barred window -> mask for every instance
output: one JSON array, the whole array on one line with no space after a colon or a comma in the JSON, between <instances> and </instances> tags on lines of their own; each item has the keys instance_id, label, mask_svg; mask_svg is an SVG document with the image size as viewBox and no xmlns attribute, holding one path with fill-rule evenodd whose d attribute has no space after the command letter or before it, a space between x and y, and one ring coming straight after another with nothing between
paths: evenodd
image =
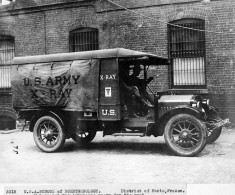
<instances>
[{"instance_id":1,"label":"barred window","mask_svg":"<svg viewBox=\"0 0 235 195\"><path fill-rule=\"evenodd\" d=\"M11 61L14 56L14 37L3 35L5 36L0 36L0 92L10 92L11 83L10 79L10 75L11 67L10 68Z\"/></svg>"},{"instance_id":2,"label":"barred window","mask_svg":"<svg viewBox=\"0 0 235 195\"><path fill-rule=\"evenodd\" d=\"M70 48L70 52L85 51L93 50L97 50L98 48L98 29L94 28L80 28L70 32L70 38L69 42Z\"/></svg>"},{"instance_id":3,"label":"barred window","mask_svg":"<svg viewBox=\"0 0 235 195\"><path fill-rule=\"evenodd\" d=\"M171 88L203 88L206 86L206 82L205 77L206 77L205 66L205 32L202 30L205 30L205 24L204 20L196 19L180 19L171 23L181 26L189 28L198 29L200 30L194 30L178 27L179 26L168 25L168 29L169 41L168 40L169 56L171 61L171 65L170 69L171 73Z\"/></svg>"}]
</instances>

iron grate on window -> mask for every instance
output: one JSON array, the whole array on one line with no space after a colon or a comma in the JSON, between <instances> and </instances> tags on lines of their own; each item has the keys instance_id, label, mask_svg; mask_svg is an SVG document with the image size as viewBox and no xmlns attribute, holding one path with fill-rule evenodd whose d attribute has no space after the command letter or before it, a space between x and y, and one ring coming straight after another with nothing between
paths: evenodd
<instances>
[{"instance_id":1,"label":"iron grate on window","mask_svg":"<svg viewBox=\"0 0 235 195\"><path fill-rule=\"evenodd\" d=\"M205 85L205 32L203 31L205 28L205 24L204 20L194 19L181 19L172 23L180 26L168 25L169 38L168 43L169 51L169 55L171 62L171 87L174 88L180 87L178 88L186 87L184 88L197 87L204 87ZM178 26L186 27L187 28L182 28ZM186 29L190 27L192 29Z\"/></svg>"},{"instance_id":2,"label":"iron grate on window","mask_svg":"<svg viewBox=\"0 0 235 195\"><path fill-rule=\"evenodd\" d=\"M98 29L92 28L80 28L82 29L77 29L73 31L70 32L70 52L85 51L93 50L97 50L98 48Z\"/></svg>"},{"instance_id":3,"label":"iron grate on window","mask_svg":"<svg viewBox=\"0 0 235 195\"><path fill-rule=\"evenodd\" d=\"M10 36L9 36L4 35L0 36L0 93L9 93L11 88L11 60L13 59L14 55L15 48L14 47L14 38Z\"/></svg>"}]
</instances>

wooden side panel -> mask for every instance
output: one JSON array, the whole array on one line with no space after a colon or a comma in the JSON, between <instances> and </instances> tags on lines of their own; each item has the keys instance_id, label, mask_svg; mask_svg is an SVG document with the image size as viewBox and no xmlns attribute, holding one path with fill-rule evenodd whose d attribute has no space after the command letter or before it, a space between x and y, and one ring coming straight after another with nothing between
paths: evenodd
<instances>
[{"instance_id":1,"label":"wooden side panel","mask_svg":"<svg viewBox=\"0 0 235 195\"><path fill-rule=\"evenodd\" d=\"M100 81L99 90L100 88L99 95L99 119L102 120L120 120L120 97L119 86L118 65L117 60L116 58L112 58L110 59L102 59L100 63Z\"/></svg>"}]
</instances>

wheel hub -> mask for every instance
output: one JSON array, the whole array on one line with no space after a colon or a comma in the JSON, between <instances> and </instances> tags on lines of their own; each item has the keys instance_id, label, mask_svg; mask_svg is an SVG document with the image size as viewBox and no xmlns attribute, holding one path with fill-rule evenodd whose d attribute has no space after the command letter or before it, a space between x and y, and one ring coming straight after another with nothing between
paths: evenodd
<instances>
[{"instance_id":1,"label":"wheel hub","mask_svg":"<svg viewBox=\"0 0 235 195\"><path fill-rule=\"evenodd\" d=\"M45 134L46 139L51 140L52 140L53 134L53 130L49 129L47 131L46 129L44 136Z\"/></svg>"},{"instance_id":2,"label":"wheel hub","mask_svg":"<svg viewBox=\"0 0 235 195\"><path fill-rule=\"evenodd\" d=\"M180 135L180 138L184 140L191 140L189 139L193 136L192 135L190 131L185 129L184 131L183 129Z\"/></svg>"}]
</instances>

